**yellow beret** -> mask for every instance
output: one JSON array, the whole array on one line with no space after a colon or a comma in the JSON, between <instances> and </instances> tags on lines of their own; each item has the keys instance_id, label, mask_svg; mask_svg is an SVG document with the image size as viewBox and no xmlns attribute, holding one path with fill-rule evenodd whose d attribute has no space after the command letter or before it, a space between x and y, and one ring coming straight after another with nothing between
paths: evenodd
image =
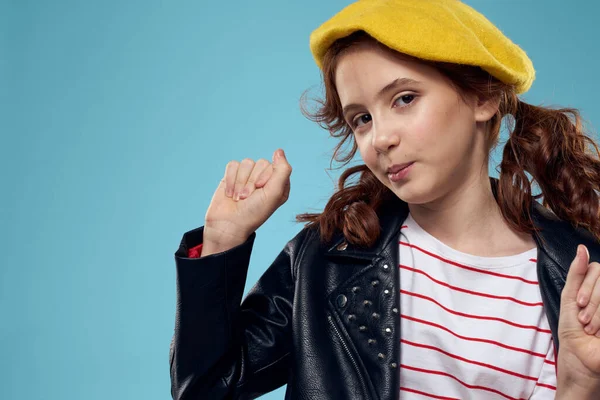
<instances>
[{"instance_id":1,"label":"yellow beret","mask_svg":"<svg viewBox=\"0 0 600 400\"><path fill-rule=\"evenodd\" d=\"M347 36L354 32L362 30L391 49L426 60L446 62L479 66L501 81L515 86L517 93L527 92L536 77L532 62L523 50L508 38L484 16L459 0L359 0L345 8L319 27L310 35L310 48L318 66L322 69L322 60L327 50L336 40Z\"/></svg>"}]
</instances>

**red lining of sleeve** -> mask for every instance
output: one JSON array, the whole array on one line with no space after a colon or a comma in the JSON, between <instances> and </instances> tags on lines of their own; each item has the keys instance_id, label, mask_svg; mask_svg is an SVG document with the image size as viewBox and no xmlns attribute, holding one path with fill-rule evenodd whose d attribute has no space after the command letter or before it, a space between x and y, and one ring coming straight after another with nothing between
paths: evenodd
<instances>
[{"instance_id":1,"label":"red lining of sleeve","mask_svg":"<svg viewBox=\"0 0 600 400\"><path fill-rule=\"evenodd\" d=\"M188 250L188 257L191 258L200 258L203 244L200 244Z\"/></svg>"}]
</instances>

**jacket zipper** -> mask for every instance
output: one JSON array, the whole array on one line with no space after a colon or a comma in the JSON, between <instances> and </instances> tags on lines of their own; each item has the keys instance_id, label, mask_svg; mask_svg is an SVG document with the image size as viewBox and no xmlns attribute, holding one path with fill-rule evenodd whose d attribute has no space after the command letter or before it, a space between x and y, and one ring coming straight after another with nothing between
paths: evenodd
<instances>
[{"instance_id":1,"label":"jacket zipper","mask_svg":"<svg viewBox=\"0 0 600 400\"><path fill-rule=\"evenodd\" d=\"M366 384L362 375L360 372L360 369L344 339L338 330L333 319L331 315L328 315L328 319L331 325L334 330L351 361L354 366L358 376L363 389L366 394L369 395Z\"/></svg>"}]
</instances>

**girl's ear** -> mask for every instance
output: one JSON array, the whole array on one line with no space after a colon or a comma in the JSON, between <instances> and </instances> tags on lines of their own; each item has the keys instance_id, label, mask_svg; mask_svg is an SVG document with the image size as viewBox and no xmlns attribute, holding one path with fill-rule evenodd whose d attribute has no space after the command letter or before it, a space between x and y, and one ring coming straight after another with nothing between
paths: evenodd
<instances>
[{"instance_id":1,"label":"girl's ear","mask_svg":"<svg viewBox=\"0 0 600 400\"><path fill-rule=\"evenodd\" d=\"M475 114L475 118L477 122L486 122L490 120L497 112L499 108L500 100L499 95L494 97L482 98L478 98L474 110Z\"/></svg>"}]
</instances>

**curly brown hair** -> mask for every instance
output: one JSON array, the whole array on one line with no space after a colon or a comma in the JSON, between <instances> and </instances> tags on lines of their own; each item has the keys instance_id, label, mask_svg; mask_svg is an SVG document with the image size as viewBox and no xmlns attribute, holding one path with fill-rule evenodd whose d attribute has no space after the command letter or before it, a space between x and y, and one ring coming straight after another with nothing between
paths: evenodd
<instances>
[{"instance_id":1,"label":"curly brown hair","mask_svg":"<svg viewBox=\"0 0 600 400\"><path fill-rule=\"evenodd\" d=\"M513 86L500 81L479 67L423 60L403 55L418 62L432 66L448 79L460 95L474 94L481 98L500 99L498 111L490 120L487 140L488 154L497 146L503 117L508 117L509 137L503 151L497 190L497 202L506 221L516 231L530 234L535 230L530 214L531 202L543 197L542 205L551 210L558 218L588 230L600 241L599 201L600 179L600 163L598 145L585 133L579 110L572 108L555 109L527 104L519 99ZM304 213L296 216L297 222L307 222L306 227L319 228L322 241L329 242L337 230L341 231L347 240L354 245L368 247L374 244L380 235L380 225L377 213L379 207L396 195L376 178L365 164L347 168L339 177L338 186L321 213ZM337 41L330 47L323 60L322 74L325 98L316 100L318 107L311 113L306 106L306 92L302 97L302 112L307 117L329 131L330 135L339 140L331 159L346 165L355 157L357 149L352 130L345 121L335 82L335 71L338 60L350 47L363 42L371 42L390 50L364 32L360 31ZM534 180L542 192L533 196L531 188ZM348 182L355 174L359 174L356 183ZM351 149L344 153L341 148L349 145Z\"/></svg>"}]
</instances>

